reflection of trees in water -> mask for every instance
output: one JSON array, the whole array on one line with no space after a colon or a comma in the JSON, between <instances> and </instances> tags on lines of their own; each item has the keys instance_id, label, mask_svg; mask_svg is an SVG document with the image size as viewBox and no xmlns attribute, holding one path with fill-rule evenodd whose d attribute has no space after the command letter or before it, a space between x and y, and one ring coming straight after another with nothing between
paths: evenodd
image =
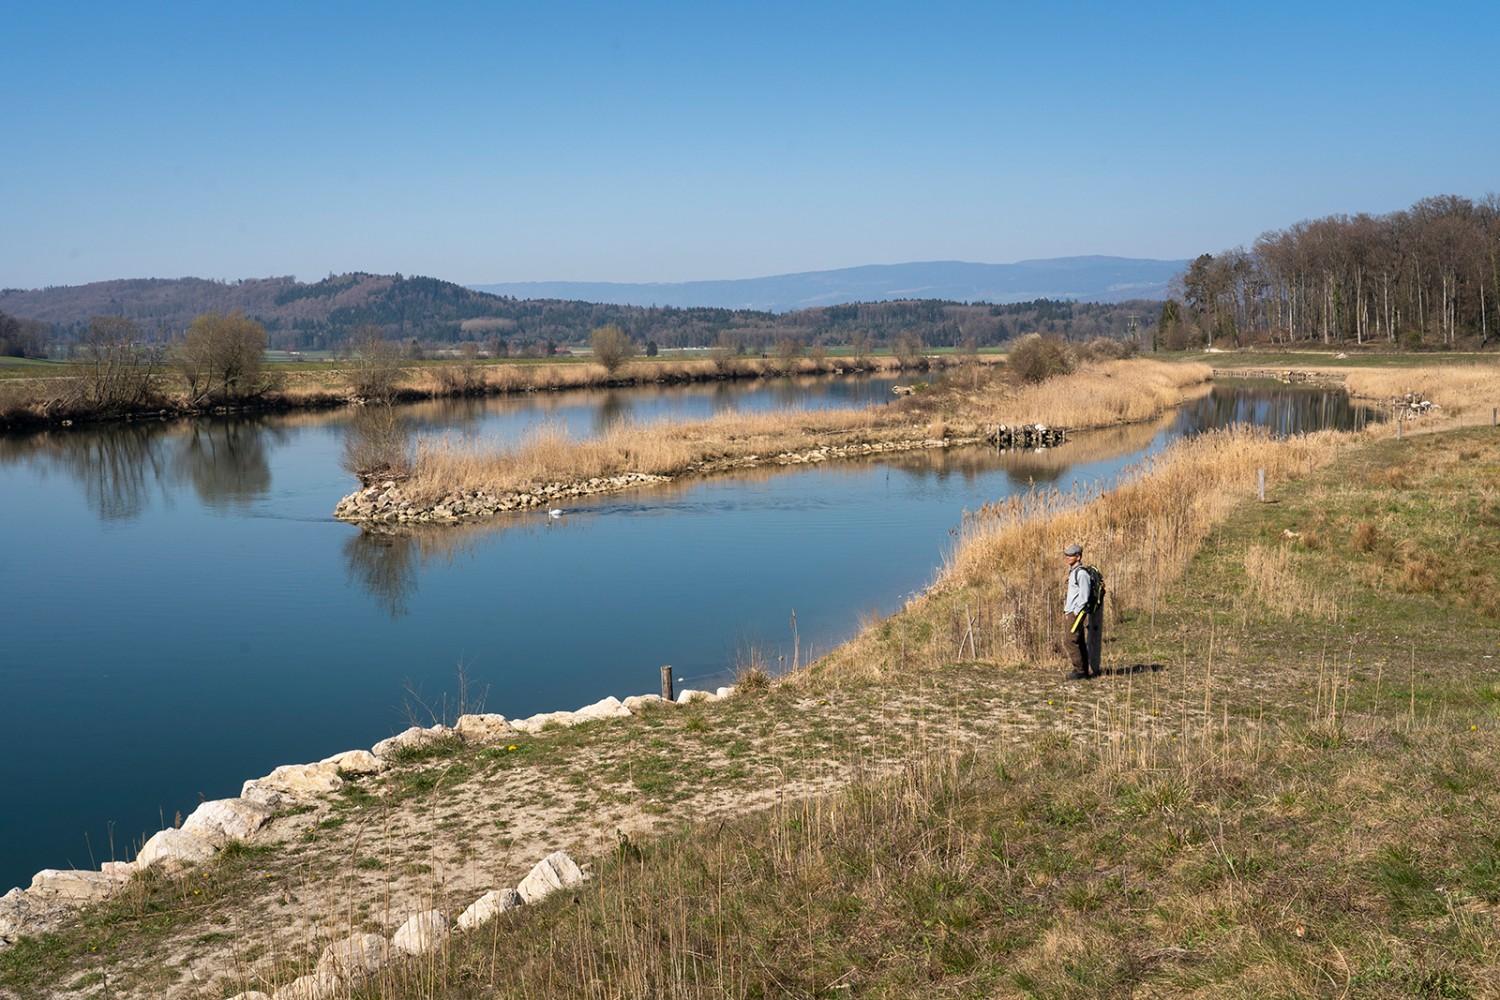
<instances>
[{"instance_id":1,"label":"reflection of trees in water","mask_svg":"<svg viewBox=\"0 0 1500 1000\"><path fill-rule=\"evenodd\" d=\"M164 444L168 430L166 424L130 423L119 426L44 433L23 439L1 438L0 457L22 459L34 465L58 468L81 485L88 506L105 522L136 518L148 504L151 493L168 481Z\"/></svg>"},{"instance_id":2,"label":"reflection of trees in water","mask_svg":"<svg viewBox=\"0 0 1500 1000\"><path fill-rule=\"evenodd\" d=\"M712 413L738 410L738 401L743 395L743 389L728 380L712 382L708 395Z\"/></svg>"},{"instance_id":3,"label":"reflection of trees in water","mask_svg":"<svg viewBox=\"0 0 1500 1000\"><path fill-rule=\"evenodd\" d=\"M80 485L87 504L104 521L135 519L147 508L154 493L170 503L171 487L187 481L205 503L214 506L252 500L269 490L271 475L267 450L284 432L251 420L199 420L174 423L132 422L0 439L0 459L24 461L36 466L59 469Z\"/></svg>"},{"instance_id":4,"label":"reflection of trees in water","mask_svg":"<svg viewBox=\"0 0 1500 1000\"><path fill-rule=\"evenodd\" d=\"M803 385L799 384L802 380L796 377L775 378L770 382L769 395L773 401L783 406L790 407L799 404L806 391Z\"/></svg>"},{"instance_id":5,"label":"reflection of trees in water","mask_svg":"<svg viewBox=\"0 0 1500 1000\"><path fill-rule=\"evenodd\" d=\"M1343 390L1277 384L1248 383L1215 386L1207 396L1184 405L1179 412L1174 429L1180 433L1190 435L1238 423L1247 423L1266 428L1276 435L1285 436L1327 429L1346 430L1356 429L1380 417L1366 407L1353 405Z\"/></svg>"},{"instance_id":6,"label":"reflection of trees in water","mask_svg":"<svg viewBox=\"0 0 1500 1000\"><path fill-rule=\"evenodd\" d=\"M634 407L630 392L612 389L606 391L595 403L592 421L593 432L601 437L612 427L629 419L634 414Z\"/></svg>"},{"instance_id":7,"label":"reflection of trees in water","mask_svg":"<svg viewBox=\"0 0 1500 1000\"><path fill-rule=\"evenodd\" d=\"M371 596L392 619L409 614L409 603L418 590L418 576L423 567L434 558L450 563L459 556L472 553L500 532L524 523L510 518L499 517L486 521L457 526L408 526L362 525L358 533L348 537L343 546L349 579Z\"/></svg>"},{"instance_id":8,"label":"reflection of trees in water","mask_svg":"<svg viewBox=\"0 0 1500 1000\"><path fill-rule=\"evenodd\" d=\"M405 616L408 612L408 601L417 591L417 572L419 568L415 539L400 534L384 533L377 529L363 528L357 533L348 537L343 546L350 581L360 587L376 600L377 604L393 619Z\"/></svg>"},{"instance_id":9,"label":"reflection of trees in water","mask_svg":"<svg viewBox=\"0 0 1500 1000\"><path fill-rule=\"evenodd\" d=\"M272 479L267 450L268 439L279 433L256 420L228 420L195 421L189 427L182 444L174 456L174 466L207 506L218 508L251 502L269 491Z\"/></svg>"}]
</instances>

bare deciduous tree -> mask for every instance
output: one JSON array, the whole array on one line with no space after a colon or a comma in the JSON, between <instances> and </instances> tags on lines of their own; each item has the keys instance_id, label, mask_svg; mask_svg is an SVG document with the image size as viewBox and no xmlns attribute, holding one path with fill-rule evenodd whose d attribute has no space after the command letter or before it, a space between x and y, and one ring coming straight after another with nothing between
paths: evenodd
<instances>
[{"instance_id":1,"label":"bare deciduous tree","mask_svg":"<svg viewBox=\"0 0 1500 1000\"><path fill-rule=\"evenodd\" d=\"M365 325L350 340L350 356L347 368L350 390L353 395L370 402L387 403L393 400L401 368L401 350L399 345L385 339L381 329L374 325Z\"/></svg>"},{"instance_id":2,"label":"bare deciduous tree","mask_svg":"<svg viewBox=\"0 0 1500 1000\"><path fill-rule=\"evenodd\" d=\"M210 312L195 319L176 349L175 361L187 384L190 404L230 402L240 401L264 394L274 385L264 366L266 334L263 326L240 312L228 314Z\"/></svg>"},{"instance_id":3,"label":"bare deciduous tree","mask_svg":"<svg viewBox=\"0 0 1500 1000\"><path fill-rule=\"evenodd\" d=\"M93 318L75 354L73 369L78 378L77 385L82 405L100 414L120 413L143 407L154 395L153 380L163 369L163 356L160 347L138 345L140 329L133 321L120 317L98 316Z\"/></svg>"},{"instance_id":4,"label":"bare deciduous tree","mask_svg":"<svg viewBox=\"0 0 1500 1000\"><path fill-rule=\"evenodd\" d=\"M611 324L596 328L591 334L591 344L594 360L604 367L607 373L612 376L627 362L635 356L635 346L628 335L617 325Z\"/></svg>"}]
</instances>

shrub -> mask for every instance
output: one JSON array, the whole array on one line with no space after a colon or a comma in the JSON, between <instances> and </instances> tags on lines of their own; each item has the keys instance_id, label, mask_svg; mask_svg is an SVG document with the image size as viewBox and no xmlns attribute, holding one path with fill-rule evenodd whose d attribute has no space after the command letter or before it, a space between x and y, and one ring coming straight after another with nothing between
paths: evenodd
<instances>
[{"instance_id":1,"label":"shrub","mask_svg":"<svg viewBox=\"0 0 1500 1000\"><path fill-rule=\"evenodd\" d=\"M1007 367L1022 381L1028 383L1040 383L1054 377L1072 372L1075 366L1071 349L1059 338L1030 334L1020 339L1007 355Z\"/></svg>"},{"instance_id":2,"label":"shrub","mask_svg":"<svg viewBox=\"0 0 1500 1000\"><path fill-rule=\"evenodd\" d=\"M1106 337L1099 337L1092 340L1084 347L1082 352L1085 357L1093 361L1121 360L1135 355L1139 349L1135 341L1124 341Z\"/></svg>"}]
</instances>

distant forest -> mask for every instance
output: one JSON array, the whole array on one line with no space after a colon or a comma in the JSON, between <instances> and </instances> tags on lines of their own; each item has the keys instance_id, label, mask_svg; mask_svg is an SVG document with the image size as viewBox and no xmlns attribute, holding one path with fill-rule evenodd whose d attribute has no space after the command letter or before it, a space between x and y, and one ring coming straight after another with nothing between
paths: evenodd
<instances>
[{"instance_id":1,"label":"distant forest","mask_svg":"<svg viewBox=\"0 0 1500 1000\"><path fill-rule=\"evenodd\" d=\"M1217 255L1205 254L1194 260L1160 315L1160 333L1167 346L1183 347L1210 341L1345 344L1385 343L1403 347L1454 346L1466 340L1486 345L1500 334L1500 197L1492 193L1477 203L1458 196L1427 197L1406 210L1381 215L1329 216L1263 234L1249 251L1240 247Z\"/></svg>"},{"instance_id":2,"label":"distant forest","mask_svg":"<svg viewBox=\"0 0 1500 1000\"><path fill-rule=\"evenodd\" d=\"M644 307L555 300L520 300L480 292L433 278L353 273L305 284L288 277L229 282L194 279L138 279L30 291L0 290L0 311L29 320L27 329L48 329L47 341L62 347L77 341L95 315L128 318L154 343L176 340L195 317L211 311L243 313L265 325L269 347L290 350L341 350L357 331L377 326L385 338L416 347L440 348L473 342L494 354L545 355L564 345L586 342L592 329L615 323L641 345L654 344L660 349L714 346L728 341L748 351L765 351L787 338L808 347L841 345L859 337L872 346L889 346L899 338L915 338L928 347L994 346L1025 333L1053 334L1069 339L1149 337L1160 308L1159 300L1104 304L1046 300L1000 305L930 301L892 301L830 306L785 313L709 308Z\"/></svg>"}]
</instances>

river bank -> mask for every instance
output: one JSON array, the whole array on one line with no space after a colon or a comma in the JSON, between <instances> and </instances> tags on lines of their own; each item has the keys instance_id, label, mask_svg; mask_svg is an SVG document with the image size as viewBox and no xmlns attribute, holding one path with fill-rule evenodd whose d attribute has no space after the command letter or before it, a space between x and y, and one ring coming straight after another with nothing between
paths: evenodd
<instances>
[{"instance_id":1,"label":"river bank","mask_svg":"<svg viewBox=\"0 0 1500 1000\"><path fill-rule=\"evenodd\" d=\"M591 388L631 388L646 385L671 386L806 376L839 376L940 370L961 366L959 359L942 356L916 358L868 357L839 361L805 358L791 360L739 357L717 360L683 360L637 361L614 373L589 363L501 362L454 361L395 367L380 402L398 404L429 400L497 396ZM213 405L190 405L173 375L161 374L151 378L151 387L131 402L103 404L93 401L81 375L0 379L0 431L22 431L149 420L173 420L215 416L311 412L361 405L370 401L356 388L362 373L335 367L296 365L273 369L268 390L251 397ZM961 363L1000 364L994 356L980 356Z\"/></svg>"},{"instance_id":2,"label":"river bank","mask_svg":"<svg viewBox=\"0 0 1500 1000\"><path fill-rule=\"evenodd\" d=\"M1008 842L996 848L1009 861L978 873L1027 871L1047 877L1013 889L1045 913L1063 912L1072 922L1091 921L1089 899L1064 895L1069 886L1084 886L1099 899L1116 899L1108 885L1081 881L1082 871L1054 871L1039 852L1047 839L1077 836L1091 826L1068 819L1080 808L1090 817L1088 795L1112 802L1119 786L1150 794L1139 782L1178 779L1186 783L1167 805L1213 801L1201 758L1175 762L1164 748L1191 735L1221 777L1259 782L1258 774L1220 757L1217 712L1221 704L1254 705L1256 698L1285 701L1287 712L1322 712L1296 695L1318 684L1320 706L1328 697L1317 647L1326 613L1300 641L1293 668L1273 676L1264 669L1236 669L1243 653L1225 647L1231 625L1255 621L1255 608L1211 575L1222 552L1204 552L1199 541L1191 605L1179 611L1168 589L1181 564L1161 559L1157 578L1125 574L1132 599L1122 609L1120 640L1130 650L1121 666L1160 664L1163 670L1121 670L1119 688L1066 689L1045 671L1013 666L1001 644L1029 610L1045 621L1047 603L1009 607L993 595L940 588L892 619L873 624L870 650L851 653L855 661L884 661L876 684L829 664L766 691L669 715L539 734L481 755L450 746L387 778L356 782L326 810L300 814L308 825L282 845L229 858L178 877L144 880L125 906L89 928L76 949L55 939L47 944L59 957L42 982L78 982L100 974L84 944L99 943L120 962L107 966L116 995L170 995L178 988L216 996L248 986L284 983L312 967L322 946L368 924L388 931L405 919L402 908L415 900L457 903L467 889L522 875L540 847L570 839L589 847L609 878L609 896L575 895L588 919L575 923L564 908L550 914L507 921L485 931L487 942L504 940L511 967L540 976L540 956L527 933L567 936L588 927L625 929L600 908L619 891L641 892L622 905L663 926L706 899L697 883L640 885L628 874L631 869L682 876L704 856L688 853L688 844L725 845L723 820L756 803L783 803L764 829L733 824L727 843L768 847L734 847L704 870L734 873L731 884L757 884L771 898L770 883L747 881L759 856L782 857L780 875L809 890L807 917L836 930L837 899L855 888L831 891L812 863L815 849L830 857L843 848L819 839L836 830L870 830L852 823L862 816L878 819L877 804L910 802L910 817L883 827L933 844L932 852L880 864L889 885L904 884L905 873L972 872L976 847L938 848L931 820L951 799L938 786L965 787L975 775L948 765L946 753L1017 741L1025 757L1004 757L1012 786L1035 798L1029 805L999 794ZM1081 505L1095 520L1067 525L1038 518L1037 562L1045 568L1052 535L1115 530L1116 545L1140 547L1150 528L1126 529L1129 510L1156 505L1144 494L1119 491L1118 502ZM465 964L474 936L457 936L440 967L407 964L381 975L382 996L417 996L423 975L440 976L447 990L502 970ZM1254 478L1239 473L1217 478L1180 472L1159 494L1180 521L1197 510L1197 498L1231 489L1246 497ZM1024 949L1011 960L1041 975L1057 952L1087 960L1096 952L1067 937L1025 952L1048 931L1045 925L1009 946ZM1133 828L1133 835L1108 842L1141 843L1143 824L1169 823L1169 813L1123 812L1120 831L1104 823L1092 828L1101 841L1078 842L1078 857L1099 856L1106 840ZM814 942L807 953L777 952L766 938L760 954L774 956L778 976L837 964L842 956ZM1313 452L1293 451L1271 480L1279 511L1299 495ZM923 965L914 954L889 965L860 950L861 977L893 976L898 963L925 976L963 976L962 969ZM1225 617L1218 650L1205 651L1184 628L1217 600ZM562 945L562 964L554 975L583 986L590 938ZM1187 868L1207 856L1214 828L1189 822L1190 839L1174 848ZM637 975L661 953L640 942L608 953L625 962L618 979ZM806 802L798 796L853 781L860 790L852 810L837 805L844 799ZM869 886L864 898L883 901L881 925L914 927L899 903ZM736 976L753 974L730 954L695 934L681 946L720 956ZM1139 975L1117 963L1139 952L1122 941L1105 949L1103 968L1111 974ZM708 818L686 841L646 839L648 831ZM1482 444L1458 442L1452 458L1471 469L1488 467ZM954 948L992 944L970 939L972 924L954 925ZM1125 768L1130 752L1152 747L1152 767ZM143 913L157 918L155 944L139 938ZM1247 450L1232 468L1251 469L1266 456ZM892 769L911 778L893 789L878 776ZM736 942L756 929L730 921L725 928ZM1172 940L1152 928L1147 941L1155 949ZM1193 923L1189 928L1202 940L1213 928ZM1175 960L1147 965L1172 975ZM1385 530L1392 552L1400 551L1393 527ZM262 874L275 890L252 890ZM82 996L102 982L97 978L78 987ZM1216 440L1200 449L1211 454L1226 447ZM1111 766L1083 770L1096 756ZM998 816L975 832L1002 828ZM467 870L477 880L454 891ZM286 934L276 939L272 924L289 924ZM1450 655L1439 634L1434 655ZM1130 856L1110 856L1114 865L1131 865ZM1244 448L1275 447L1274 443L1246 441ZM1096 940L1117 941L1106 925ZM1376 645L1367 637L1358 639L1360 652ZM557 980L557 992L572 994L575 989ZM880 937L881 947L910 948ZM1185 546L1161 544L1165 552L1181 552ZM1021 661L1049 668L1052 659ZM944 897L915 897L937 906ZM1423 697L1439 682L1424 680ZM844 867L832 877L843 886ZM42 962L36 950L22 958ZM1433 742L1451 753L1450 741ZM1447 684L1454 664L1439 678Z\"/></svg>"},{"instance_id":3,"label":"river bank","mask_svg":"<svg viewBox=\"0 0 1500 1000\"><path fill-rule=\"evenodd\" d=\"M1079 371L1039 385L1020 384L996 375L976 383L927 386L886 406L844 411L720 416L708 421L617 427L601 437L576 442L557 430L545 429L517 447L494 448L468 440L397 441L370 448L364 487L340 501L334 516L357 523L447 522L551 505L558 500L771 464L792 465L920 449L955 447L985 443L1000 447L1046 448L1062 441L1068 432L1136 422L1176 405L1208 381L1206 366L1131 360L1088 365Z\"/></svg>"}]
</instances>

